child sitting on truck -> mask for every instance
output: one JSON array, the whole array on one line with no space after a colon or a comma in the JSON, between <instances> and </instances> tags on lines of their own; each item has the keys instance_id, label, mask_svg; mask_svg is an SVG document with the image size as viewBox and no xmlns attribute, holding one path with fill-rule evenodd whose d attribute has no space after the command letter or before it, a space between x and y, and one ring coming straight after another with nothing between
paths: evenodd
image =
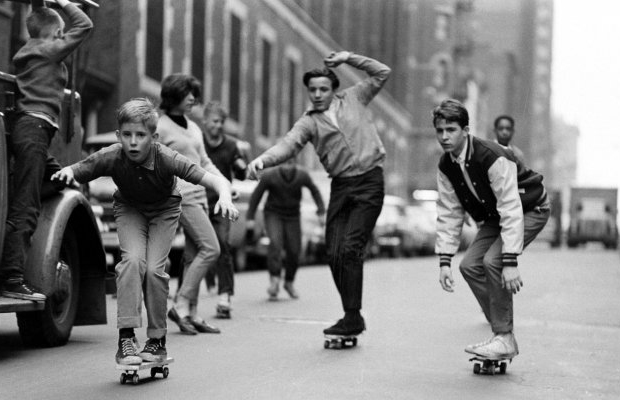
<instances>
[{"instance_id":1,"label":"child sitting on truck","mask_svg":"<svg viewBox=\"0 0 620 400\"><path fill-rule=\"evenodd\" d=\"M156 142L158 135L156 131L158 115L152 103L146 99L132 99L121 106L117 115L119 129L116 133L120 142L95 152L84 160L61 170L51 177L69 184L74 180L83 184L102 176L111 176L118 189L114 195L114 213L117 226L122 259L116 267L116 279L118 300L117 323L119 330L118 350L115 361L120 364L139 364L143 361L162 361L168 357L165 346L167 301L169 277L165 270L166 261L176 230L181 210L181 197L176 184L176 177L215 190L220 196L213 210L232 220L238 219L238 212L232 203L230 183L224 178L207 171L175 151ZM141 310L143 296L148 319L146 346L139 354L134 329L141 326Z\"/></svg>"},{"instance_id":2,"label":"child sitting on truck","mask_svg":"<svg viewBox=\"0 0 620 400\"><path fill-rule=\"evenodd\" d=\"M57 12L47 7L34 8L27 18L26 25L30 37L13 58L19 95L16 102L17 112L14 128L9 138L9 147L14 159L13 187L17 188L12 195L6 221L6 234L0 268L1 295L6 297L43 302L47 297L24 281L24 266L31 236L36 229L41 205L41 188L43 181L61 168L48 152L51 141L58 128L60 110L68 75L66 66L62 61L80 45L93 27L91 20L78 7L66 0L55 0L68 16L72 28L65 33L63 20Z\"/></svg>"}]
</instances>

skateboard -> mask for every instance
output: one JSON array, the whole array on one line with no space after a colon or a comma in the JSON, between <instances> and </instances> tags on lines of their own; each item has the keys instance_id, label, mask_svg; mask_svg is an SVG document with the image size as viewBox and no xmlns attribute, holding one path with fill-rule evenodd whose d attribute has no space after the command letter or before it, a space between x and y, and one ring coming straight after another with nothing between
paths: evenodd
<instances>
[{"instance_id":1,"label":"skateboard","mask_svg":"<svg viewBox=\"0 0 620 400\"><path fill-rule=\"evenodd\" d=\"M225 306L217 305L216 310L216 318L223 319L231 319L230 308Z\"/></svg>"},{"instance_id":2,"label":"skateboard","mask_svg":"<svg viewBox=\"0 0 620 400\"><path fill-rule=\"evenodd\" d=\"M324 348L327 349L342 349L356 347L357 345L357 335L325 335Z\"/></svg>"},{"instance_id":3,"label":"skateboard","mask_svg":"<svg viewBox=\"0 0 620 400\"><path fill-rule=\"evenodd\" d=\"M469 361L475 361L473 366L473 370L474 374L490 375L494 375L497 373L502 374L502 375L506 373L507 365L507 361L511 363L513 358L507 358L491 359L479 356L471 357Z\"/></svg>"},{"instance_id":4,"label":"skateboard","mask_svg":"<svg viewBox=\"0 0 620 400\"><path fill-rule=\"evenodd\" d=\"M163 374L163 378L167 378L169 374L168 364L174 362L174 358L169 357L165 360L161 361L147 361L140 364L132 365L117 364L115 369L125 371L120 376L120 383L123 384L130 382L134 384L138 384L140 379L138 373L139 370L150 369L151 378L155 377L157 373Z\"/></svg>"}]
</instances>

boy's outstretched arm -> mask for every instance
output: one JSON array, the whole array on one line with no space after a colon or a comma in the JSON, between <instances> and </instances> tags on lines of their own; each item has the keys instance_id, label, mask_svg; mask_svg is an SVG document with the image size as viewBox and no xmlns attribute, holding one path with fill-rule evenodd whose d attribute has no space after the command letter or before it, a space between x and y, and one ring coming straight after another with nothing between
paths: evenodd
<instances>
[{"instance_id":1,"label":"boy's outstretched arm","mask_svg":"<svg viewBox=\"0 0 620 400\"><path fill-rule=\"evenodd\" d=\"M74 173L72 168L70 167L72 166L67 166L58 171L51 176L51 180L58 180L62 182L67 186L75 186L77 183L74 177Z\"/></svg>"},{"instance_id":2,"label":"boy's outstretched arm","mask_svg":"<svg viewBox=\"0 0 620 400\"><path fill-rule=\"evenodd\" d=\"M214 213L217 214L221 212L223 217L234 221L238 219L239 213L232 201L232 191L230 182L225 177L206 172L201 180L199 184L207 188L215 190L219 196L218 202L214 206Z\"/></svg>"}]
</instances>

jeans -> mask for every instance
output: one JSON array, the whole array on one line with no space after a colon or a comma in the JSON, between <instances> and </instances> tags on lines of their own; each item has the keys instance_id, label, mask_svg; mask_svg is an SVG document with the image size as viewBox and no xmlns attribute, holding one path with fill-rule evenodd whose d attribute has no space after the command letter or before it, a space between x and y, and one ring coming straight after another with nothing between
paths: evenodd
<instances>
[{"instance_id":1,"label":"jeans","mask_svg":"<svg viewBox=\"0 0 620 400\"><path fill-rule=\"evenodd\" d=\"M502 251L501 228L497 220L484 222L478 232L473 242L467 250L460 265L460 271L477 299L487 319L491 324L493 332L497 334L512 332L513 328L513 293L502 287ZM550 214L548 205L524 214L524 248L533 241L546 224Z\"/></svg>"},{"instance_id":2,"label":"jeans","mask_svg":"<svg viewBox=\"0 0 620 400\"><path fill-rule=\"evenodd\" d=\"M181 208L180 222L185 235L185 245L183 257L184 263L183 280L177 294L184 297L189 300L189 304L193 306L197 305L198 301L199 287L208 270L216 267L218 259L220 255L220 249L217 237L214 229L210 221L206 204L202 204L198 202L194 202L190 204L182 203Z\"/></svg>"},{"instance_id":3,"label":"jeans","mask_svg":"<svg viewBox=\"0 0 620 400\"><path fill-rule=\"evenodd\" d=\"M60 169L60 165L56 161L48 152L51 140L57 130L52 125L41 119L22 114L17 119L13 133L9 137L9 150L14 158L12 184L13 188L6 221L5 239L0 270L0 281L22 282L24 274L24 266L30 244L31 237L36 229L41 207L41 199L43 183L49 180L52 174Z\"/></svg>"},{"instance_id":4,"label":"jeans","mask_svg":"<svg viewBox=\"0 0 620 400\"><path fill-rule=\"evenodd\" d=\"M360 311L362 306L363 259L366 246L382 208L384 195L384 185L383 170L379 167L359 176L344 178L333 178L331 185L331 193L326 222L326 240L329 263L334 281L341 297L342 305L345 311Z\"/></svg>"},{"instance_id":5,"label":"jeans","mask_svg":"<svg viewBox=\"0 0 620 400\"><path fill-rule=\"evenodd\" d=\"M223 217L219 214L215 215L211 211L210 215L210 219L213 227L216 233L220 249L220 256L217 263L217 267L216 271L218 280L218 294L222 294L226 293L230 295L234 295L234 269L230 247L229 240L231 221Z\"/></svg>"},{"instance_id":6,"label":"jeans","mask_svg":"<svg viewBox=\"0 0 620 400\"><path fill-rule=\"evenodd\" d=\"M121 256L121 260L116 267L117 301L117 322L118 328L136 328L142 326L141 313L142 295L144 295L144 302L148 319L147 334L149 338L161 338L167 334L166 316L169 276L165 270L166 262L177 227L181 210L179 201L161 210L145 212L127 204L119 202L114 202L114 213L117 225Z\"/></svg>"},{"instance_id":7,"label":"jeans","mask_svg":"<svg viewBox=\"0 0 620 400\"><path fill-rule=\"evenodd\" d=\"M299 217L287 218L271 212L265 212L264 216L265 220L265 228L270 241L268 251L267 262L270 276L280 277L283 264L282 252L284 249L285 255L284 259L285 273L285 281L290 282L294 281L299 264L299 258L301 247L301 225Z\"/></svg>"}]
</instances>

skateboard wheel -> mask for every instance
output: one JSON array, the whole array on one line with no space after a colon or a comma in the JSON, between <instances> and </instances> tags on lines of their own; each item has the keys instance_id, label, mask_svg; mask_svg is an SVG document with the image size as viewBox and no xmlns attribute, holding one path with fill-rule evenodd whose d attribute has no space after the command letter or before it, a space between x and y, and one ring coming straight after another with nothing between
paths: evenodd
<instances>
[{"instance_id":1,"label":"skateboard wheel","mask_svg":"<svg viewBox=\"0 0 620 400\"><path fill-rule=\"evenodd\" d=\"M357 344L357 338L353 338L351 344L352 342L352 346L356 346Z\"/></svg>"},{"instance_id":2,"label":"skateboard wheel","mask_svg":"<svg viewBox=\"0 0 620 400\"><path fill-rule=\"evenodd\" d=\"M132 383L135 385L139 383L139 378L138 374L134 374L132 378Z\"/></svg>"},{"instance_id":3,"label":"skateboard wheel","mask_svg":"<svg viewBox=\"0 0 620 400\"><path fill-rule=\"evenodd\" d=\"M330 345L330 341L329 340L325 340L324 343L324 347L325 349L329 349Z\"/></svg>"},{"instance_id":4,"label":"skateboard wheel","mask_svg":"<svg viewBox=\"0 0 620 400\"><path fill-rule=\"evenodd\" d=\"M155 377L157 372L156 368L151 368L150 373L151 378L154 378Z\"/></svg>"},{"instance_id":5,"label":"skateboard wheel","mask_svg":"<svg viewBox=\"0 0 620 400\"><path fill-rule=\"evenodd\" d=\"M121 384L125 384L126 382L126 377L127 377L126 373L121 373L120 378L120 382Z\"/></svg>"},{"instance_id":6,"label":"skateboard wheel","mask_svg":"<svg viewBox=\"0 0 620 400\"><path fill-rule=\"evenodd\" d=\"M505 374L506 372L507 366L506 362L501 362L500 367L500 374Z\"/></svg>"},{"instance_id":7,"label":"skateboard wheel","mask_svg":"<svg viewBox=\"0 0 620 400\"><path fill-rule=\"evenodd\" d=\"M481 365L479 363L475 363L473 367L473 370L474 374L480 374L481 369Z\"/></svg>"},{"instance_id":8,"label":"skateboard wheel","mask_svg":"<svg viewBox=\"0 0 620 400\"><path fill-rule=\"evenodd\" d=\"M167 378L169 374L169 369L166 367L164 367L163 370L163 378Z\"/></svg>"}]
</instances>

